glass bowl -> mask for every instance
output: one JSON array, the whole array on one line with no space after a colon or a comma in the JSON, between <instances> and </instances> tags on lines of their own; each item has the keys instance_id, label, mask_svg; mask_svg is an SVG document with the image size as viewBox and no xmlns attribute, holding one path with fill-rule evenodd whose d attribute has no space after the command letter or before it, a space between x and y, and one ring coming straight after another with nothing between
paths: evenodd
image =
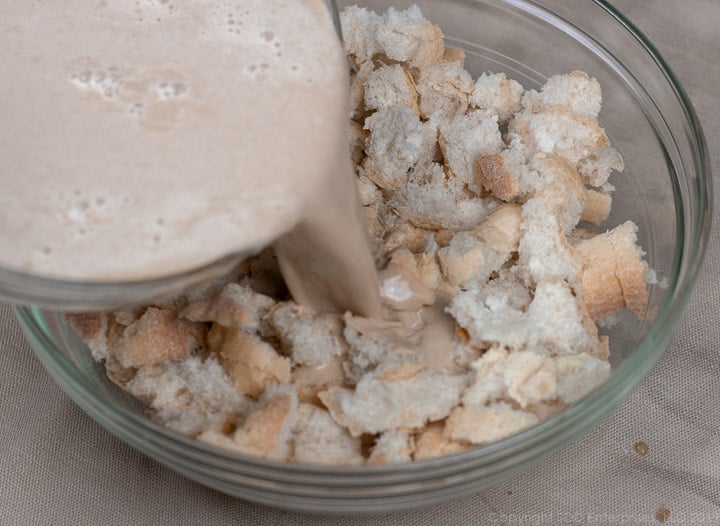
<instances>
[{"instance_id":1,"label":"glass bowl","mask_svg":"<svg viewBox=\"0 0 720 526\"><path fill-rule=\"evenodd\" d=\"M413 464L356 468L297 465L261 460L227 452L166 430L149 420L144 407L105 379L103 367L94 363L84 345L66 325L61 314L30 307L18 307L15 311L38 357L60 387L102 426L145 454L196 481L240 498L293 510L332 512L379 512L428 505L478 491L530 467L593 427L628 396L662 355L687 303L704 255L711 218L711 179L704 138L691 104L661 56L638 30L604 0L585 2L509 0L396 0L391 4L402 9L416 2L429 19L443 27L449 46L462 46L467 52L467 67L475 77L484 71L505 72L529 88L538 87L552 74L581 69L601 80L605 100L601 120L615 146L625 155L626 172L611 179L616 188L612 214L605 226L609 228L631 218L639 227L639 240L659 281L650 287L650 306L643 320L623 315L611 332L612 373L609 380L570 408L513 437L459 454ZM363 4L376 10L386 9L390 3L369 0Z\"/></svg>"}]
</instances>

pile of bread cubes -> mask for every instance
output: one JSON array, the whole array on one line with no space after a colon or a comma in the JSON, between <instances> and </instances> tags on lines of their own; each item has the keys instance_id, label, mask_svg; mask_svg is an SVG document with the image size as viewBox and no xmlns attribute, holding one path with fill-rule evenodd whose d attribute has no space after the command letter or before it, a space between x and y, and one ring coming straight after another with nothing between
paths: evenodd
<instances>
[{"instance_id":1,"label":"pile of bread cubes","mask_svg":"<svg viewBox=\"0 0 720 526\"><path fill-rule=\"evenodd\" d=\"M349 139L362 204L379 269L395 268L411 278L425 306L442 298L455 326L451 371L436 370L389 342L374 338L357 317L316 313L289 300L271 250L245 261L231 276L166 302L119 312L67 315L114 382L149 405L154 417L170 429L240 453L283 461L346 465L397 463L432 458L490 443L528 428L578 400L609 377L609 340L600 334L595 322L626 307L642 317L647 307L647 284L652 276L636 243L636 226L629 221L611 230L586 227L603 223L611 207L610 173L623 170L623 160L596 119L602 105L599 82L580 71L551 77L539 91L528 90L502 73L485 73L475 80L464 68L464 51L444 46L442 29L425 19L418 7L381 13L350 6L341 15L345 48L352 61Z\"/></svg>"}]
</instances>

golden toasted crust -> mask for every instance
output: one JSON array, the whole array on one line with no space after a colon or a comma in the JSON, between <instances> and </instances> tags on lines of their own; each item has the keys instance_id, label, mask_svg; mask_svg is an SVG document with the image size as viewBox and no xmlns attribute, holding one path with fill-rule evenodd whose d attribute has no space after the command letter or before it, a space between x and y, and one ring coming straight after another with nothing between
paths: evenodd
<instances>
[{"instance_id":1,"label":"golden toasted crust","mask_svg":"<svg viewBox=\"0 0 720 526\"><path fill-rule=\"evenodd\" d=\"M207 337L210 350L218 355L223 367L233 381L236 391L240 394L257 397L265 391L267 385L273 382L286 383L290 382L291 368L290 361L286 358L279 356L273 347L256 337L234 328L227 328L215 324Z\"/></svg>"},{"instance_id":2,"label":"golden toasted crust","mask_svg":"<svg viewBox=\"0 0 720 526\"><path fill-rule=\"evenodd\" d=\"M588 190L586 193L586 198L585 207L582 213L581 219L592 224L598 225L607 219L609 215L612 203L612 198L606 193L593 190Z\"/></svg>"},{"instance_id":3,"label":"golden toasted crust","mask_svg":"<svg viewBox=\"0 0 720 526\"><path fill-rule=\"evenodd\" d=\"M112 343L111 352L121 366L127 368L161 364L166 361L179 361L189 356L194 349L202 348L207 329L204 324L198 324L179 318L176 312L169 310L149 307L140 318L125 329L120 337Z\"/></svg>"},{"instance_id":4,"label":"golden toasted crust","mask_svg":"<svg viewBox=\"0 0 720 526\"><path fill-rule=\"evenodd\" d=\"M478 185L482 187L485 191L504 201L510 201L516 197L519 190L518 183L506 167L505 159L501 154L482 156L476 159L475 164L475 178Z\"/></svg>"},{"instance_id":5,"label":"golden toasted crust","mask_svg":"<svg viewBox=\"0 0 720 526\"><path fill-rule=\"evenodd\" d=\"M582 265L581 278L583 289L583 297L591 319L597 320L611 313L624 308L630 309L639 317L643 316L647 307L648 297L645 275L646 269L642 259L642 253L636 244L635 233L636 226L628 222L608 232L580 242L575 247Z\"/></svg>"}]
</instances>

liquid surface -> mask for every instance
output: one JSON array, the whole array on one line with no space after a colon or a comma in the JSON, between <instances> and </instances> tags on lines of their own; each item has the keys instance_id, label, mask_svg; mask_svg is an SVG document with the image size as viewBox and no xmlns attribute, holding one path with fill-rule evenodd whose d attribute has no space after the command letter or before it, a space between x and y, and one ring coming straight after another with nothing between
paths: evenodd
<instances>
[{"instance_id":1,"label":"liquid surface","mask_svg":"<svg viewBox=\"0 0 720 526\"><path fill-rule=\"evenodd\" d=\"M0 88L0 185L0 265L35 274L78 281L124 281L166 276L196 268L231 253L257 250L285 233L280 251L288 257L315 254L312 260L285 262L290 287L305 303L324 308L351 308L369 314L378 312L377 293L353 292L347 278L374 285L374 270L365 235L354 211L358 208L346 146L347 82L346 62L328 13L320 0L266 0L173 2L169 0L140 0L133 2L79 0L57 3L35 0L6 2L0 8L0 61L4 67ZM342 284L337 291L305 292L318 274ZM343 241L344 251L333 244Z\"/></svg>"}]
</instances>

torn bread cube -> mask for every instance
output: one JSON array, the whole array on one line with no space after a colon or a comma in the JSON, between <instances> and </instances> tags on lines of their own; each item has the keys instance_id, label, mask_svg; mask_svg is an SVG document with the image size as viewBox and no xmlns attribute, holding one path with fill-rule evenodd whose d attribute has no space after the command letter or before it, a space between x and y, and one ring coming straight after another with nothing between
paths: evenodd
<instances>
[{"instance_id":1,"label":"torn bread cube","mask_svg":"<svg viewBox=\"0 0 720 526\"><path fill-rule=\"evenodd\" d=\"M281 347L294 363L311 367L321 367L327 365L334 357L342 354L345 348L341 335L342 323L338 315L317 313L311 309L293 302L286 302L277 305L268 316L268 320L278 337Z\"/></svg>"},{"instance_id":2,"label":"torn bread cube","mask_svg":"<svg viewBox=\"0 0 720 526\"><path fill-rule=\"evenodd\" d=\"M624 161L620 153L614 147L608 146L579 161L578 170L585 183L595 187L601 187L606 184L610 176L614 171L621 172L624 170Z\"/></svg>"},{"instance_id":3,"label":"torn bread cube","mask_svg":"<svg viewBox=\"0 0 720 526\"><path fill-rule=\"evenodd\" d=\"M596 79L581 71L574 71L568 74L555 75L549 78L539 93L533 90L526 92L522 100L523 106L534 113L557 106L568 107L575 115L597 117L601 109L602 93L600 84Z\"/></svg>"},{"instance_id":4,"label":"torn bread cube","mask_svg":"<svg viewBox=\"0 0 720 526\"><path fill-rule=\"evenodd\" d=\"M647 309L648 297L646 276L647 268L642 259L643 253L637 244L637 226L631 222L627 222L610 231L579 242L574 249L582 266L581 278L583 289L583 298L591 319L597 320L611 313L624 308L631 309L640 319Z\"/></svg>"},{"instance_id":5,"label":"torn bread cube","mask_svg":"<svg viewBox=\"0 0 720 526\"><path fill-rule=\"evenodd\" d=\"M508 78L505 73L483 73L477 80L469 99L470 105L475 108L489 112L496 115L500 124L506 124L515 114L521 110L521 101L524 90L521 84Z\"/></svg>"},{"instance_id":6,"label":"torn bread cube","mask_svg":"<svg viewBox=\"0 0 720 526\"><path fill-rule=\"evenodd\" d=\"M537 416L529 412L513 408L509 403L499 402L488 406L474 407L458 407L453 410L446 423L444 431L445 435L452 440L468 442L477 445L492 443L520 432L538 423Z\"/></svg>"},{"instance_id":7,"label":"torn bread cube","mask_svg":"<svg viewBox=\"0 0 720 526\"><path fill-rule=\"evenodd\" d=\"M607 193L603 191L587 190L585 194L585 205L580 218L582 221L596 225L603 223L609 216L612 204L612 197Z\"/></svg>"},{"instance_id":8,"label":"torn bread cube","mask_svg":"<svg viewBox=\"0 0 720 526\"><path fill-rule=\"evenodd\" d=\"M204 359L192 356L178 362L165 361L161 364L141 367L133 377L121 387L134 396L146 402L167 427L184 434L193 436L209 429L221 432L228 424L232 424L252 407L250 400L236 392L231 381L217 360L211 356Z\"/></svg>"},{"instance_id":9,"label":"torn bread cube","mask_svg":"<svg viewBox=\"0 0 720 526\"><path fill-rule=\"evenodd\" d=\"M438 256L443 275L450 285L464 289L472 283L484 283L490 278L491 274L499 270L504 263L510 258L510 254L499 252L492 246L468 232L460 232L453 237L449 245L438 251Z\"/></svg>"},{"instance_id":10,"label":"torn bread cube","mask_svg":"<svg viewBox=\"0 0 720 526\"><path fill-rule=\"evenodd\" d=\"M579 400L608 379L611 372L610 364L606 361L585 353L574 355L566 355L553 357L557 379L557 398L566 404L571 404Z\"/></svg>"},{"instance_id":11,"label":"torn bread cube","mask_svg":"<svg viewBox=\"0 0 720 526\"><path fill-rule=\"evenodd\" d=\"M524 198L529 192L533 182L539 176L530 172L528 165L528 159L532 157L528 146L523 143L521 137L512 133L508 136L509 146L498 154L484 155L476 158L474 168L474 181L473 188L480 188L484 191L501 200L509 202Z\"/></svg>"},{"instance_id":12,"label":"torn bread cube","mask_svg":"<svg viewBox=\"0 0 720 526\"><path fill-rule=\"evenodd\" d=\"M376 111L391 108L406 108L411 110L419 116L418 95L413 78L403 66L396 64L387 66L382 66L370 73L365 82L364 95L365 108Z\"/></svg>"},{"instance_id":13,"label":"torn bread cube","mask_svg":"<svg viewBox=\"0 0 720 526\"><path fill-rule=\"evenodd\" d=\"M167 361L181 361L205 346L205 338L208 330L205 325L192 322L178 317L177 312L167 309L160 309L153 307L149 307L140 318L124 329L120 338L113 341L108 353L124 368L138 368L144 366L157 365Z\"/></svg>"},{"instance_id":14,"label":"torn bread cube","mask_svg":"<svg viewBox=\"0 0 720 526\"><path fill-rule=\"evenodd\" d=\"M345 52L359 65L368 61L374 56L383 50L377 39L377 32L383 20L383 17L364 7L350 6L342 10L340 14L340 18Z\"/></svg>"},{"instance_id":15,"label":"torn bread cube","mask_svg":"<svg viewBox=\"0 0 720 526\"><path fill-rule=\"evenodd\" d=\"M200 440L245 454L273 460L287 460L290 454L292 431L297 420L298 406L297 398L290 389L283 390L269 390L260 402L258 408L249 413L242 426L235 431L231 437L216 431L205 432L198 436Z\"/></svg>"},{"instance_id":16,"label":"torn bread cube","mask_svg":"<svg viewBox=\"0 0 720 526\"><path fill-rule=\"evenodd\" d=\"M494 348L485 352L472 366L476 372L475 380L463 396L463 405L471 407L477 407L507 399L526 409L531 405L553 400L557 397L556 367L552 358L527 351L509 351L499 348Z\"/></svg>"},{"instance_id":17,"label":"torn bread cube","mask_svg":"<svg viewBox=\"0 0 720 526\"><path fill-rule=\"evenodd\" d=\"M293 435L291 459L297 462L326 465L361 465L365 463L365 459L362 455L360 438L351 436L346 429L338 425L332 418L327 411L311 404L301 403L298 408L298 415Z\"/></svg>"},{"instance_id":18,"label":"torn bread cube","mask_svg":"<svg viewBox=\"0 0 720 526\"><path fill-rule=\"evenodd\" d=\"M468 98L474 86L471 76L459 62L443 62L420 69L416 79L417 92L419 96L419 110L421 115L427 119L434 115L440 115L445 118L464 114L468 108Z\"/></svg>"},{"instance_id":19,"label":"torn bread cube","mask_svg":"<svg viewBox=\"0 0 720 526\"><path fill-rule=\"evenodd\" d=\"M521 206L512 204L504 204L496 208L473 232L461 232L455 235L447 246L437 251L444 278L454 287L466 288L470 283L484 283L506 263L518 249L521 233Z\"/></svg>"},{"instance_id":20,"label":"torn bread cube","mask_svg":"<svg viewBox=\"0 0 720 526\"><path fill-rule=\"evenodd\" d=\"M426 68L440 61L444 53L444 36L440 27L428 21L417 6L414 5L405 10L399 10L391 7L385 12L377 29L376 40L387 57L393 60L406 63L413 67L421 69Z\"/></svg>"},{"instance_id":21,"label":"torn bread cube","mask_svg":"<svg viewBox=\"0 0 720 526\"><path fill-rule=\"evenodd\" d=\"M397 429L384 432L378 437L372 447L370 456L367 463L371 465L396 464L405 463L412 461L414 449L414 437L407 430L401 429Z\"/></svg>"},{"instance_id":22,"label":"torn bread cube","mask_svg":"<svg viewBox=\"0 0 720 526\"><path fill-rule=\"evenodd\" d=\"M411 180L397 188L390 198L390 204L399 214L404 219L419 227L434 230L468 230L476 227L499 203L493 198L477 197L467 191L463 183L455 178L448 178L441 164L432 163L416 171Z\"/></svg>"},{"instance_id":23,"label":"torn bread cube","mask_svg":"<svg viewBox=\"0 0 720 526\"><path fill-rule=\"evenodd\" d=\"M475 161L479 157L498 154L502 151L505 145L502 139L496 116L477 110L464 115L459 115L446 121L439 128L439 145L444 157L444 162L449 175L456 177L479 195L483 192L482 186L478 184L474 176Z\"/></svg>"},{"instance_id":24,"label":"torn bread cube","mask_svg":"<svg viewBox=\"0 0 720 526\"><path fill-rule=\"evenodd\" d=\"M522 206L521 237L518 250L519 258L517 267L519 271L528 282L554 281L559 280L574 284L578 281L581 266L577 260L575 251L568 241L556 216L549 211L545 202L540 198L532 198Z\"/></svg>"},{"instance_id":25,"label":"torn bread cube","mask_svg":"<svg viewBox=\"0 0 720 526\"><path fill-rule=\"evenodd\" d=\"M261 321L275 304L275 300L268 296L256 292L249 286L236 283L227 284L215 297L190 304L180 312L180 317L193 322L214 322L226 327L232 327L252 332L259 329Z\"/></svg>"},{"instance_id":26,"label":"torn bread cube","mask_svg":"<svg viewBox=\"0 0 720 526\"><path fill-rule=\"evenodd\" d=\"M486 293L479 287L473 286L455 295L447 310L468 334L470 343L480 349L495 346L516 350L529 350L541 355L574 354L585 352L594 355L600 355L602 348L595 326L586 324L585 314L574 299L574 293L567 284L560 282L542 282L535 289L534 297L527 307L514 305L512 299L502 292L493 291Z\"/></svg>"},{"instance_id":27,"label":"torn bread cube","mask_svg":"<svg viewBox=\"0 0 720 526\"><path fill-rule=\"evenodd\" d=\"M382 381L372 373L365 375L353 390L334 387L320 394L320 398L327 408L335 421L348 429L353 436L359 436L364 433L374 434L398 428L414 428L422 426L427 422L445 418L458 403L467 380L465 375L444 375L427 369L409 378L395 381Z\"/></svg>"},{"instance_id":28,"label":"torn bread cube","mask_svg":"<svg viewBox=\"0 0 720 526\"><path fill-rule=\"evenodd\" d=\"M411 109L399 108L378 111L365 120L365 129L371 131L365 147L367 156L363 165L363 174L380 188L387 189L395 189L408 179L408 174L420 164L429 162L433 158L437 137L437 130L429 123L423 123Z\"/></svg>"},{"instance_id":29,"label":"torn bread cube","mask_svg":"<svg viewBox=\"0 0 720 526\"><path fill-rule=\"evenodd\" d=\"M227 328L215 323L208 336L209 349L218 356L223 367L233 382L236 390L240 394L258 397L264 393L268 385L275 383L287 384L290 380L291 366L290 360L279 355L273 347L256 336L235 328Z\"/></svg>"},{"instance_id":30,"label":"torn bread cube","mask_svg":"<svg viewBox=\"0 0 720 526\"><path fill-rule=\"evenodd\" d=\"M528 145L536 152L550 153L566 158L574 164L598 152L609 145L609 140L605 132L598 124L594 117L575 115L569 108L557 106L536 113L524 112L516 115L510 123L510 131L518 134L524 143Z\"/></svg>"},{"instance_id":31,"label":"torn bread cube","mask_svg":"<svg viewBox=\"0 0 720 526\"><path fill-rule=\"evenodd\" d=\"M455 441L447 437L444 432L444 423L439 422L429 424L420 430L415 437L415 443L414 460L427 460L462 452L470 448L470 443Z\"/></svg>"}]
</instances>

